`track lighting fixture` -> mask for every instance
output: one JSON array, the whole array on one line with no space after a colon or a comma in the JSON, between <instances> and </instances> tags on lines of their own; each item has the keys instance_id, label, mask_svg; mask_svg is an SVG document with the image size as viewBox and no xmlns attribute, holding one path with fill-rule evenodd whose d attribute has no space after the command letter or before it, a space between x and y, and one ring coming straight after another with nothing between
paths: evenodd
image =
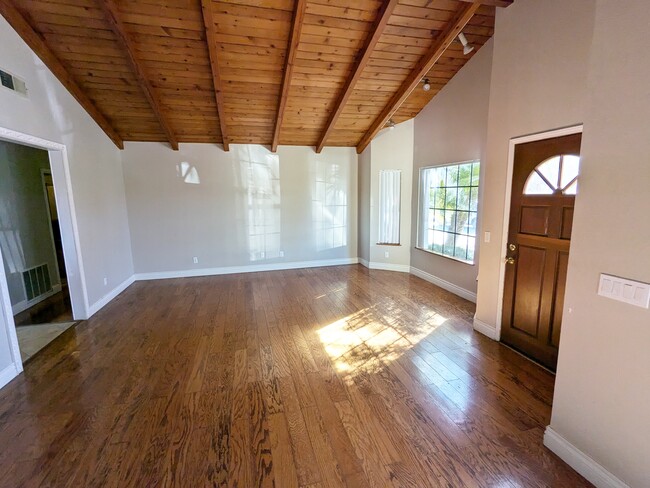
<instances>
[{"instance_id":1,"label":"track lighting fixture","mask_svg":"<svg viewBox=\"0 0 650 488\"><path fill-rule=\"evenodd\" d=\"M424 81L423 88L424 91L429 91L431 88L431 86L429 81L426 77L423 81Z\"/></svg>"},{"instance_id":2,"label":"track lighting fixture","mask_svg":"<svg viewBox=\"0 0 650 488\"><path fill-rule=\"evenodd\" d=\"M386 124L386 126L389 130L393 130L396 124L395 123L391 118Z\"/></svg>"},{"instance_id":3,"label":"track lighting fixture","mask_svg":"<svg viewBox=\"0 0 650 488\"><path fill-rule=\"evenodd\" d=\"M464 55L467 55L471 53L474 49L474 48L467 40L464 34L461 32L458 37L460 42L463 46L463 51Z\"/></svg>"}]
</instances>

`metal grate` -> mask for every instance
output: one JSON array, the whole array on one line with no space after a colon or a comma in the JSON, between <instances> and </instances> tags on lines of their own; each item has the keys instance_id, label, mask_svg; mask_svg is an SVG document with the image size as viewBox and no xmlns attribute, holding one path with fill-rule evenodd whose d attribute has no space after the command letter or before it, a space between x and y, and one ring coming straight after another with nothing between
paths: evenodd
<instances>
[{"instance_id":1,"label":"metal grate","mask_svg":"<svg viewBox=\"0 0 650 488\"><path fill-rule=\"evenodd\" d=\"M23 279L27 300L30 301L52 290L50 276L48 266L47 264L43 264L23 271Z\"/></svg>"}]
</instances>

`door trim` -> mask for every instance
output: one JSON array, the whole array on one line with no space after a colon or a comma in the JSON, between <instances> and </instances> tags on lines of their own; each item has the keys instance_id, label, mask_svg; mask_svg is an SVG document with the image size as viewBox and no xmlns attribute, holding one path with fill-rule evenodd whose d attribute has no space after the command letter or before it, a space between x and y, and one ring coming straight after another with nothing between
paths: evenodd
<instances>
[{"instance_id":1,"label":"door trim","mask_svg":"<svg viewBox=\"0 0 650 488\"><path fill-rule=\"evenodd\" d=\"M501 238L501 250L499 256L499 278L496 325L496 340L501 341L501 336L506 266L505 262L506 256L506 248L505 244L508 240L513 172L514 168L514 163L515 149L517 145L532 142L538 141L576 134L583 132L583 124L573 126L511 138L509 142L506 179L506 185L504 199L504 203L503 226Z\"/></svg>"},{"instance_id":2,"label":"door trim","mask_svg":"<svg viewBox=\"0 0 650 488\"><path fill-rule=\"evenodd\" d=\"M0 126L0 140L32 147L48 151L49 161L55 189L55 198L60 222L66 268L74 320L87 319L89 307L87 290L75 206L74 202L67 149L65 145L6 128ZM2 313L14 365L18 374L23 371L22 363L4 270L4 266L0 266L0 313Z\"/></svg>"}]
</instances>

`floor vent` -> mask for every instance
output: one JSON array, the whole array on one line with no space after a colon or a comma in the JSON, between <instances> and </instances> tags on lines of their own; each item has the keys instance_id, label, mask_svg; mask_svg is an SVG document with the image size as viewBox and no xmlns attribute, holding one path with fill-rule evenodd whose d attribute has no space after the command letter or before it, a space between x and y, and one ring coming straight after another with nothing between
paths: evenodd
<instances>
[{"instance_id":1,"label":"floor vent","mask_svg":"<svg viewBox=\"0 0 650 488\"><path fill-rule=\"evenodd\" d=\"M48 266L47 264L42 264L42 265L23 271L23 279L27 300L30 301L52 290L52 288Z\"/></svg>"}]
</instances>

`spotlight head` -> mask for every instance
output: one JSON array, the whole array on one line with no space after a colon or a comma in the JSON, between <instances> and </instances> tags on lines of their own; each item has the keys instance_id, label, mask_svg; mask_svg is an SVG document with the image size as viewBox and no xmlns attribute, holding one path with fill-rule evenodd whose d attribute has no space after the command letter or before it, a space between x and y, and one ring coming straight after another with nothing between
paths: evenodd
<instances>
[{"instance_id":1,"label":"spotlight head","mask_svg":"<svg viewBox=\"0 0 650 488\"><path fill-rule=\"evenodd\" d=\"M464 34L461 32L458 37L459 40L463 46L463 51L464 55L467 55L471 53L474 49L474 48L467 40Z\"/></svg>"},{"instance_id":2,"label":"spotlight head","mask_svg":"<svg viewBox=\"0 0 650 488\"><path fill-rule=\"evenodd\" d=\"M393 130L396 124L395 123L391 118L386 124L386 126L389 130Z\"/></svg>"},{"instance_id":3,"label":"spotlight head","mask_svg":"<svg viewBox=\"0 0 650 488\"><path fill-rule=\"evenodd\" d=\"M429 91L431 88L431 86L428 79L425 78L424 80L423 89L425 91Z\"/></svg>"}]
</instances>

